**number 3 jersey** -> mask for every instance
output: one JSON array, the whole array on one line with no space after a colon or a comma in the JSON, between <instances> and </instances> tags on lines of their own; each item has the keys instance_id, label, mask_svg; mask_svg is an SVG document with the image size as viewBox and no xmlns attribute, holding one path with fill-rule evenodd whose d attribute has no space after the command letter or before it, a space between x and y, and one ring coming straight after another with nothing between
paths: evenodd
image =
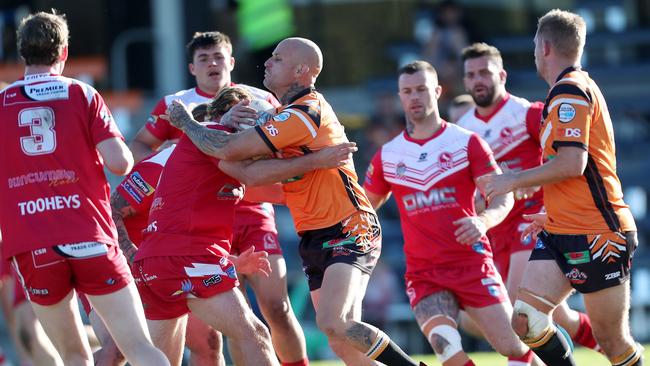
<instances>
[{"instance_id":1,"label":"number 3 jersey","mask_svg":"<svg viewBox=\"0 0 650 366\"><path fill-rule=\"evenodd\" d=\"M382 196L392 191L398 205L404 240L404 248L407 265L407 273L436 265L447 265L471 261L482 262L492 257L492 251L485 236L472 245L464 245L457 242L455 232L458 227L453 221L466 217L476 216L474 204L474 195L476 191L475 179L483 175L495 172L496 164L489 146L475 134L457 126L443 121L441 128L430 138L425 140L417 140L410 137L404 132L383 146L374 156L367 172L364 187L368 191Z\"/></svg>"},{"instance_id":2,"label":"number 3 jersey","mask_svg":"<svg viewBox=\"0 0 650 366\"><path fill-rule=\"evenodd\" d=\"M0 157L0 218L5 257L35 249L61 244L94 241L116 245L116 229L111 217L109 198L109 188L104 175L102 160L95 146L104 140L115 137L122 137L108 109L99 93L87 84L63 76L46 74L33 74L15 82L0 92L0 119L1 123L0 144L3 148Z\"/></svg>"}]
</instances>

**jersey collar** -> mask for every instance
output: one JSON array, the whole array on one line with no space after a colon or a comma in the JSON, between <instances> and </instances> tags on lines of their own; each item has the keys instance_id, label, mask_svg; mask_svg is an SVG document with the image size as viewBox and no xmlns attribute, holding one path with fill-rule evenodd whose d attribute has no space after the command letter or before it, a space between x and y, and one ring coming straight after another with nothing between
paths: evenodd
<instances>
[{"instance_id":1,"label":"jersey collar","mask_svg":"<svg viewBox=\"0 0 650 366\"><path fill-rule=\"evenodd\" d=\"M579 66L570 66L563 70L559 75L556 80L556 83L560 81L565 75L573 71L577 71L581 70L581 67Z\"/></svg>"},{"instance_id":2,"label":"jersey collar","mask_svg":"<svg viewBox=\"0 0 650 366\"><path fill-rule=\"evenodd\" d=\"M212 95L202 90L197 86L195 89L196 93L201 96L207 98L212 98L216 95Z\"/></svg>"},{"instance_id":3,"label":"jersey collar","mask_svg":"<svg viewBox=\"0 0 650 366\"><path fill-rule=\"evenodd\" d=\"M406 140L415 143L419 145L423 145L441 135L447 127L447 123L445 120L441 120L441 125L439 129L431 136L425 139L417 139L413 138L408 134L406 130L403 131L403 135Z\"/></svg>"}]
</instances>

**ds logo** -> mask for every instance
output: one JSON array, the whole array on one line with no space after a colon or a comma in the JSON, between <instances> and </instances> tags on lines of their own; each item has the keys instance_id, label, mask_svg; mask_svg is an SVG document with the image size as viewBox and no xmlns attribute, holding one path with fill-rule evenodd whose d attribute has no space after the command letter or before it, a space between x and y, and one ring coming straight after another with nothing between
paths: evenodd
<instances>
[{"instance_id":1,"label":"ds logo","mask_svg":"<svg viewBox=\"0 0 650 366\"><path fill-rule=\"evenodd\" d=\"M564 135L566 137L573 137L578 138L576 137L581 137L581 129L577 128L566 128L564 132L565 132Z\"/></svg>"}]
</instances>

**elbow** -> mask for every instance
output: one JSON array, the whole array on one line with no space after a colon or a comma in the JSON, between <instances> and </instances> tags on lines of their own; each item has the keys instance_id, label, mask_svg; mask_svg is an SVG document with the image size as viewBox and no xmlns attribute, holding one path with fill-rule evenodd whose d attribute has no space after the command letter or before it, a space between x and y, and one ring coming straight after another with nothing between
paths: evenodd
<instances>
[{"instance_id":1,"label":"elbow","mask_svg":"<svg viewBox=\"0 0 650 366\"><path fill-rule=\"evenodd\" d=\"M119 176L124 176L130 172L134 163L133 158L130 154L120 159L115 159L115 161L108 162L105 164L107 169L112 173Z\"/></svg>"},{"instance_id":2,"label":"elbow","mask_svg":"<svg viewBox=\"0 0 650 366\"><path fill-rule=\"evenodd\" d=\"M564 174L565 178L575 178L579 177L583 175L586 168L586 161L583 162L579 161L581 162L577 162L567 165L567 166L564 170Z\"/></svg>"}]
</instances>

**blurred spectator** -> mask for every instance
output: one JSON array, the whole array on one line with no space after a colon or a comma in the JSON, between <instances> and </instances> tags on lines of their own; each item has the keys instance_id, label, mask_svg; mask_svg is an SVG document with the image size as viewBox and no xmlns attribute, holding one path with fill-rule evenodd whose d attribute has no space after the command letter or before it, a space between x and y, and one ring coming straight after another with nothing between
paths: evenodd
<instances>
[{"instance_id":1,"label":"blurred spectator","mask_svg":"<svg viewBox=\"0 0 650 366\"><path fill-rule=\"evenodd\" d=\"M388 320L389 310L390 305L398 301L402 290L400 289L396 275L388 264L379 259L370 279L366 293L363 302L363 309L364 320L373 325L381 329L385 327Z\"/></svg>"},{"instance_id":2,"label":"blurred spectator","mask_svg":"<svg viewBox=\"0 0 650 366\"><path fill-rule=\"evenodd\" d=\"M376 150L396 136L404 129L405 122L403 113L398 106L395 93L383 92L375 97L375 103L374 110L369 118L369 124L365 131L365 137L369 144L365 146L362 151L364 162L369 162Z\"/></svg>"},{"instance_id":3,"label":"blurred spectator","mask_svg":"<svg viewBox=\"0 0 650 366\"><path fill-rule=\"evenodd\" d=\"M437 72L439 80L439 84L443 86L443 99L449 99L451 95L454 95L462 92L462 78L460 56L462 49L467 46L471 40L470 34L470 30L464 22L464 10L455 0L443 0L433 12L433 22L430 35L422 47L422 57L433 65Z\"/></svg>"},{"instance_id":4,"label":"blurred spectator","mask_svg":"<svg viewBox=\"0 0 650 366\"><path fill-rule=\"evenodd\" d=\"M475 105L471 95L467 94L462 94L453 98L449 105L447 110L447 114L448 122L455 123L467 112Z\"/></svg>"}]
</instances>

